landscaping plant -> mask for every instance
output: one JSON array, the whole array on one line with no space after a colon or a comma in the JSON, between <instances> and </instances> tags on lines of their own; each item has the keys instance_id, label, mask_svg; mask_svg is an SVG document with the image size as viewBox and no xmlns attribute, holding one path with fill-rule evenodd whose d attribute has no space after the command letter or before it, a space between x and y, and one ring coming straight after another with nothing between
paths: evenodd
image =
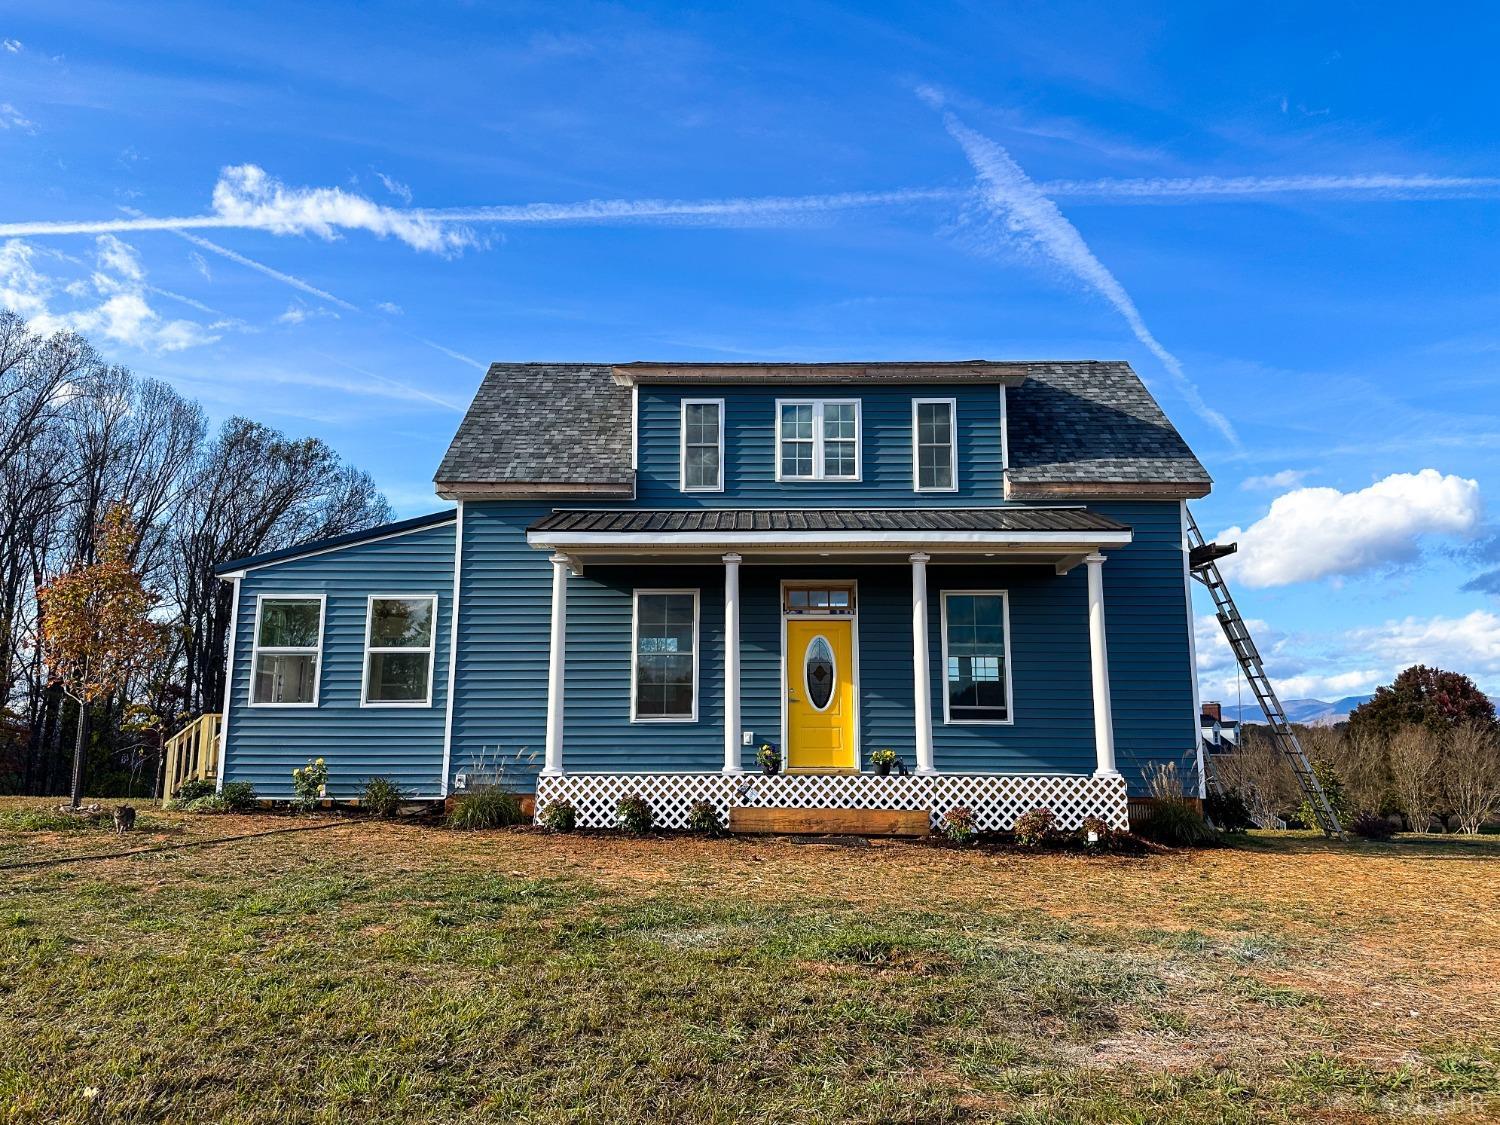
<instances>
[{"instance_id":1,"label":"landscaping plant","mask_svg":"<svg viewBox=\"0 0 1500 1125\"><path fill-rule=\"evenodd\" d=\"M757 754L757 762L763 773L767 775L774 775L780 772L781 764L781 757L778 749L769 743L764 743L759 748Z\"/></svg>"},{"instance_id":2,"label":"landscaping plant","mask_svg":"<svg viewBox=\"0 0 1500 1125\"><path fill-rule=\"evenodd\" d=\"M1206 819L1222 831L1237 833L1245 832L1255 826L1249 806L1237 789L1227 789L1222 792L1210 792L1205 800L1204 807Z\"/></svg>"},{"instance_id":3,"label":"landscaping plant","mask_svg":"<svg viewBox=\"0 0 1500 1125\"><path fill-rule=\"evenodd\" d=\"M690 809L688 819L688 828L693 831L703 833L710 836L718 836L724 832L724 823L713 803L700 799L694 801Z\"/></svg>"},{"instance_id":4,"label":"landscaping plant","mask_svg":"<svg viewBox=\"0 0 1500 1125\"><path fill-rule=\"evenodd\" d=\"M1394 834L1394 829L1387 817L1376 812L1362 811L1354 816L1347 824L1349 831L1361 838L1375 840L1389 840Z\"/></svg>"},{"instance_id":5,"label":"landscaping plant","mask_svg":"<svg viewBox=\"0 0 1500 1125\"><path fill-rule=\"evenodd\" d=\"M328 773L325 761L321 756L308 762L305 766L293 769L292 776L294 793L293 808L299 811L311 811L325 795Z\"/></svg>"},{"instance_id":6,"label":"landscaping plant","mask_svg":"<svg viewBox=\"0 0 1500 1125\"><path fill-rule=\"evenodd\" d=\"M381 776L372 776L365 781L361 796L361 808L375 817L388 819L396 816L400 806L406 797L405 792L391 779Z\"/></svg>"},{"instance_id":7,"label":"landscaping plant","mask_svg":"<svg viewBox=\"0 0 1500 1125\"><path fill-rule=\"evenodd\" d=\"M576 809L571 803L565 800L556 800L547 805L542 812L542 824L551 831L561 833L568 833L575 830L577 818Z\"/></svg>"},{"instance_id":8,"label":"landscaping plant","mask_svg":"<svg viewBox=\"0 0 1500 1125\"><path fill-rule=\"evenodd\" d=\"M652 811L646 800L638 795L628 795L621 798L617 805L617 824L622 830L638 835L649 833L653 825Z\"/></svg>"},{"instance_id":9,"label":"landscaping plant","mask_svg":"<svg viewBox=\"0 0 1500 1125\"><path fill-rule=\"evenodd\" d=\"M464 793L454 798L445 819L447 827L458 830L478 830L499 828L523 823L525 819L519 798L513 793L502 788L490 786Z\"/></svg>"},{"instance_id":10,"label":"landscaping plant","mask_svg":"<svg viewBox=\"0 0 1500 1125\"><path fill-rule=\"evenodd\" d=\"M878 775L887 775L899 759L895 751L889 748L881 748L872 752L870 759Z\"/></svg>"},{"instance_id":11,"label":"landscaping plant","mask_svg":"<svg viewBox=\"0 0 1500 1125\"><path fill-rule=\"evenodd\" d=\"M955 806L945 813L941 823L941 832L952 843L962 846L977 842L978 833L977 822L973 811L965 806Z\"/></svg>"},{"instance_id":12,"label":"landscaping plant","mask_svg":"<svg viewBox=\"0 0 1500 1125\"><path fill-rule=\"evenodd\" d=\"M224 783L219 794L229 812L244 812L253 809L257 804L257 794L252 783L245 781Z\"/></svg>"},{"instance_id":13,"label":"landscaping plant","mask_svg":"<svg viewBox=\"0 0 1500 1125\"><path fill-rule=\"evenodd\" d=\"M1039 849L1057 842L1056 815L1049 808L1041 807L1032 810L1018 817L1013 827L1013 836L1017 845L1030 849Z\"/></svg>"},{"instance_id":14,"label":"landscaping plant","mask_svg":"<svg viewBox=\"0 0 1500 1125\"><path fill-rule=\"evenodd\" d=\"M196 778L190 778L182 783L173 795L174 800L183 805L187 805L194 801L214 794L216 790L215 783L206 779Z\"/></svg>"}]
</instances>

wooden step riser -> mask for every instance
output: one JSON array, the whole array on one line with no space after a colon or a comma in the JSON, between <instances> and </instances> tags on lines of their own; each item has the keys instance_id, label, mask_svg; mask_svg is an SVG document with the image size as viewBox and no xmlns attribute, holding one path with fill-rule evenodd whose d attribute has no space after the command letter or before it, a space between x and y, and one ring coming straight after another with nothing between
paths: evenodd
<instances>
[{"instance_id":1,"label":"wooden step riser","mask_svg":"<svg viewBox=\"0 0 1500 1125\"><path fill-rule=\"evenodd\" d=\"M731 832L746 834L883 836L912 837L926 836L930 830L930 810L921 810L734 807L730 810L729 827Z\"/></svg>"}]
</instances>

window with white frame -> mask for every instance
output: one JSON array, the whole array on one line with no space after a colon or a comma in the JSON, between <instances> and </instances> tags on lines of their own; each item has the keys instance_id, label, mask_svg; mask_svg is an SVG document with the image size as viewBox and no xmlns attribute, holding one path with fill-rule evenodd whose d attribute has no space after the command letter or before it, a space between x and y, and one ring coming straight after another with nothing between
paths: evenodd
<instances>
[{"instance_id":1,"label":"window with white frame","mask_svg":"<svg viewBox=\"0 0 1500 1125\"><path fill-rule=\"evenodd\" d=\"M371 706L430 706L435 646L434 642L437 601L435 594L411 596L372 596L368 602L362 703Z\"/></svg>"},{"instance_id":2,"label":"window with white frame","mask_svg":"<svg viewBox=\"0 0 1500 1125\"><path fill-rule=\"evenodd\" d=\"M945 720L952 723L977 722L1007 723L1011 718L1007 594L1002 591L944 591L942 605L942 635L945 676Z\"/></svg>"},{"instance_id":3,"label":"window with white frame","mask_svg":"<svg viewBox=\"0 0 1500 1125\"><path fill-rule=\"evenodd\" d=\"M777 403L777 463L779 480L858 480L860 476L860 404L858 400L784 400Z\"/></svg>"},{"instance_id":4,"label":"window with white frame","mask_svg":"<svg viewBox=\"0 0 1500 1125\"><path fill-rule=\"evenodd\" d=\"M956 491L956 405L954 399L918 399L913 401L913 435L914 483L916 491Z\"/></svg>"},{"instance_id":5,"label":"window with white frame","mask_svg":"<svg viewBox=\"0 0 1500 1125\"><path fill-rule=\"evenodd\" d=\"M320 595L258 597L252 651L251 704L270 706L317 706L324 601Z\"/></svg>"},{"instance_id":6,"label":"window with white frame","mask_svg":"<svg viewBox=\"0 0 1500 1125\"><path fill-rule=\"evenodd\" d=\"M698 590L638 590L635 594L631 721L694 721L697 716L699 597Z\"/></svg>"},{"instance_id":7,"label":"window with white frame","mask_svg":"<svg viewBox=\"0 0 1500 1125\"><path fill-rule=\"evenodd\" d=\"M724 431L724 400L684 400L682 404L681 429L682 434L681 457L681 491L723 491Z\"/></svg>"}]
</instances>

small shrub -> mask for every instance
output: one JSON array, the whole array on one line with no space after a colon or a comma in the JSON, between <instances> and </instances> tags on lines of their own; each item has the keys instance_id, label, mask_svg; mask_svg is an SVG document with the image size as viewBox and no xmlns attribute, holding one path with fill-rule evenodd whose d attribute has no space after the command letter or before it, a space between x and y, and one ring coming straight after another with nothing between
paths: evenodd
<instances>
[{"instance_id":1,"label":"small shrub","mask_svg":"<svg viewBox=\"0 0 1500 1125\"><path fill-rule=\"evenodd\" d=\"M253 809L257 803L257 796L253 783L241 781L239 782L226 782L222 787L219 794L225 805L227 811L242 812Z\"/></svg>"},{"instance_id":2,"label":"small shrub","mask_svg":"<svg viewBox=\"0 0 1500 1125\"><path fill-rule=\"evenodd\" d=\"M653 819L650 807L644 798L638 795L628 795L621 798L617 805L617 824L622 830L638 835L649 833L653 825Z\"/></svg>"},{"instance_id":3,"label":"small shrub","mask_svg":"<svg viewBox=\"0 0 1500 1125\"><path fill-rule=\"evenodd\" d=\"M361 808L378 818L388 819L396 816L402 803L407 798L404 790L391 779L381 776L372 776L365 781L361 796Z\"/></svg>"},{"instance_id":4,"label":"small shrub","mask_svg":"<svg viewBox=\"0 0 1500 1125\"><path fill-rule=\"evenodd\" d=\"M224 797L215 793L194 799L183 806L188 812L214 814L234 811Z\"/></svg>"},{"instance_id":5,"label":"small shrub","mask_svg":"<svg viewBox=\"0 0 1500 1125\"><path fill-rule=\"evenodd\" d=\"M183 782L172 796L184 806L201 798L213 795L216 791L215 782L199 778L192 778Z\"/></svg>"},{"instance_id":6,"label":"small shrub","mask_svg":"<svg viewBox=\"0 0 1500 1125\"><path fill-rule=\"evenodd\" d=\"M1354 816L1348 823L1348 830L1361 838L1375 840L1390 840L1394 834L1394 829L1387 817L1376 812L1362 811Z\"/></svg>"},{"instance_id":7,"label":"small shrub","mask_svg":"<svg viewBox=\"0 0 1500 1125\"><path fill-rule=\"evenodd\" d=\"M773 775L779 772L782 764L779 750L770 743L764 743L757 750L757 762L760 769L767 775Z\"/></svg>"},{"instance_id":8,"label":"small shrub","mask_svg":"<svg viewBox=\"0 0 1500 1125\"><path fill-rule=\"evenodd\" d=\"M1013 835L1016 843L1023 848L1038 849L1047 846L1055 842L1057 833L1055 816L1051 810L1043 807L1032 810L1018 817L1013 828Z\"/></svg>"},{"instance_id":9,"label":"small shrub","mask_svg":"<svg viewBox=\"0 0 1500 1125\"><path fill-rule=\"evenodd\" d=\"M1187 847L1212 845L1219 842L1219 835L1205 820L1193 803L1183 797L1158 797L1147 811L1134 826L1136 833L1145 838L1167 846Z\"/></svg>"},{"instance_id":10,"label":"small shrub","mask_svg":"<svg viewBox=\"0 0 1500 1125\"><path fill-rule=\"evenodd\" d=\"M965 806L956 806L945 812L941 825L941 832L952 843L962 846L973 844L977 839L978 834L977 821L971 809Z\"/></svg>"},{"instance_id":11,"label":"small shrub","mask_svg":"<svg viewBox=\"0 0 1500 1125\"><path fill-rule=\"evenodd\" d=\"M719 836L723 831L723 822L716 808L711 802L704 800L695 800L691 806L688 819L688 829L712 836Z\"/></svg>"},{"instance_id":12,"label":"small shrub","mask_svg":"<svg viewBox=\"0 0 1500 1125\"><path fill-rule=\"evenodd\" d=\"M547 805L542 812L542 823L549 830L560 833L568 833L575 830L577 821L576 808L567 800L557 800Z\"/></svg>"},{"instance_id":13,"label":"small shrub","mask_svg":"<svg viewBox=\"0 0 1500 1125\"><path fill-rule=\"evenodd\" d=\"M1228 789L1220 793L1210 792L1205 801L1205 818L1224 832L1241 833L1249 830L1254 824L1248 804L1238 790Z\"/></svg>"},{"instance_id":14,"label":"small shrub","mask_svg":"<svg viewBox=\"0 0 1500 1125\"><path fill-rule=\"evenodd\" d=\"M1315 758L1312 763L1313 774L1336 817L1343 823L1351 817L1343 781L1331 763L1322 758ZM1304 826L1315 829L1320 826L1311 801L1303 798L1297 814Z\"/></svg>"},{"instance_id":15,"label":"small shrub","mask_svg":"<svg viewBox=\"0 0 1500 1125\"><path fill-rule=\"evenodd\" d=\"M522 823L525 819L519 798L513 793L500 787L487 787L458 795L454 800L446 818L447 827L457 830L478 830L498 828Z\"/></svg>"},{"instance_id":16,"label":"small shrub","mask_svg":"<svg viewBox=\"0 0 1500 1125\"><path fill-rule=\"evenodd\" d=\"M311 811L326 794L326 785L328 778L328 769L322 756L310 761L305 766L292 769L293 790L295 795L292 803L294 808L300 811Z\"/></svg>"}]
</instances>

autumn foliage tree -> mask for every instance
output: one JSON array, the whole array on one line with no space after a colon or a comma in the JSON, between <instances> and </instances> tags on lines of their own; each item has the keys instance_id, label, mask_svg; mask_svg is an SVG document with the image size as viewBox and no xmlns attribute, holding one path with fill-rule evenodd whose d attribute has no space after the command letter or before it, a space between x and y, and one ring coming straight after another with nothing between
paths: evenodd
<instances>
[{"instance_id":1,"label":"autumn foliage tree","mask_svg":"<svg viewBox=\"0 0 1500 1125\"><path fill-rule=\"evenodd\" d=\"M124 692L133 677L159 661L167 642L166 630L150 616L161 598L146 588L143 578L132 562L139 536L123 505L108 507L95 532L93 561L62 574L38 591L42 648L48 669L80 706L80 729L74 757L72 804L80 803L88 708Z\"/></svg>"},{"instance_id":2,"label":"autumn foliage tree","mask_svg":"<svg viewBox=\"0 0 1500 1125\"><path fill-rule=\"evenodd\" d=\"M1494 704L1467 675L1416 664L1399 673L1391 685L1379 687L1372 698L1352 711L1349 718L1350 733L1369 734L1385 742L1404 726L1419 725L1443 735L1464 722L1472 721L1493 726L1497 720Z\"/></svg>"}]
</instances>

